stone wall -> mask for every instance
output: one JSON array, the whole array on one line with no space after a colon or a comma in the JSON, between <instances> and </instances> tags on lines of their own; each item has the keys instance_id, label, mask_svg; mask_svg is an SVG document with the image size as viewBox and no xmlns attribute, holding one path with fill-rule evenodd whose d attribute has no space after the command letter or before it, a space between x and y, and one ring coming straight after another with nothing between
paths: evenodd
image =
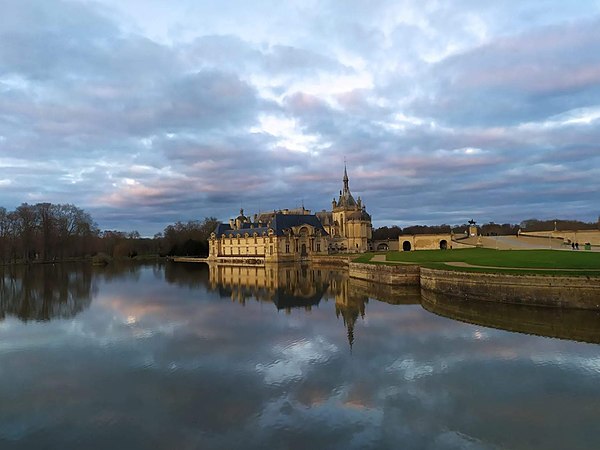
<instances>
[{"instance_id":1,"label":"stone wall","mask_svg":"<svg viewBox=\"0 0 600 450\"><path fill-rule=\"evenodd\" d=\"M444 247L446 249L451 249L453 246L454 235L450 233L442 233L438 234L425 234L409 235L405 234L399 236L398 241L399 251L429 250L439 250ZM406 242L410 244L407 248Z\"/></svg>"},{"instance_id":2,"label":"stone wall","mask_svg":"<svg viewBox=\"0 0 600 450\"><path fill-rule=\"evenodd\" d=\"M578 242L580 246L587 242L591 243L592 245L599 246L600 244L600 230L560 230L556 231L545 231L527 232L521 231L520 235L524 236L541 237L549 238L547 237L559 238L571 242Z\"/></svg>"},{"instance_id":3,"label":"stone wall","mask_svg":"<svg viewBox=\"0 0 600 450\"><path fill-rule=\"evenodd\" d=\"M419 277L420 267L416 265L409 265L399 264L395 266L379 264L368 264L349 262L349 277L354 278L391 285L419 285Z\"/></svg>"},{"instance_id":4,"label":"stone wall","mask_svg":"<svg viewBox=\"0 0 600 450\"><path fill-rule=\"evenodd\" d=\"M350 256L344 255L310 255L310 263L312 264L328 266L343 267L347 267L351 258ZM351 257L356 257L355 255Z\"/></svg>"},{"instance_id":5,"label":"stone wall","mask_svg":"<svg viewBox=\"0 0 600 450\"><path fill-rule=\"evenodd\" d=\"M419 286L424 290L456 297L466 300L484 301L510 304L600 310L600 277L583 277L520 275L466 272L422 268L416 265L408 265L402 264L394 265L351 263L349 265L349 277L371 282L397 286Z\"/></svg>"},{"instance_id":6,"label":"stone wall","mask_svg":"<svg viewBox=\"0 0 600 450\"><path fill-rule=\"evenodd\" d=\"M420 282L422 289L472 300L476 300L516 304L587 309L600 309L600 277L584 277L550 276L495 274L478 272L474 273L438 270L421 268L420 275Z\"/></svg>"},{"instance_id":7,"label":"stone wall","mask_svg":"<svg viewBox=\"0 0 600 450\"><path fill-rule=\"evenodd\" d=\"M399 251L399 244L398 239L384 239L382 240L375 240L371 241L370 247L370 251ZM381 246L382 248L378 248Z\"/></svg>"}]
</instances>

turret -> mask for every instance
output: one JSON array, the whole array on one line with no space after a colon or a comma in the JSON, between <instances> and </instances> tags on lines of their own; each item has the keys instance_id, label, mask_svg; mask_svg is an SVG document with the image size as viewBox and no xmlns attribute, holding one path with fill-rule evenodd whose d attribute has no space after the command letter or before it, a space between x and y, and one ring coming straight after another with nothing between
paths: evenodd
<instances>
[{"instance_id":1,"label":"turret","mask_svg":"<svg viewBox=\"0 0 600 450\"><path fill-rule=\"evenodd\" d=\"M347 173L346 165L344 165L344 172L343 181L344 189L344 193L349 192L349 179Z\"/></svg>"},{"instance_id":2,"label":"turret","mask_svg":"<svg viewBox=\"0 0 600 450\"><path fill-rule=\"evenodd\" d=\"M242 209L240 209L240 214L236 219L235 221L236 229L241 229L243 224L247 222L247 218L244 215L244 210Z\"/></svg>"}]
</instances>

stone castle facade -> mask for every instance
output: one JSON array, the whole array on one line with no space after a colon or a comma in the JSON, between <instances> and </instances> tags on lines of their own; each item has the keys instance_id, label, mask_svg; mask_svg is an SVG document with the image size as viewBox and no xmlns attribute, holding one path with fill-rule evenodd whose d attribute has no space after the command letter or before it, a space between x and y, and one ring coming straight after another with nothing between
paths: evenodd
<instances>
[{"instance_id":1,"label":"stone castle facade","mask_svg":"<svg viewBox=\"0 0 600 450\"><path fill-rule=\"evenodd\" d=\"M265 213L255 214L253 218L245 217L243 209L237 218L230 220L228 224L220 223L212 234L209 240L209 260L224 263L252 264L270 262L290 262L309 260L313 257L337 253L354 253L367 251L372 237L372 226L371 219L360 197L356 201L350 192L347 171L344 167L343 186L338 199L333 198L331 211L324 210L315 214L303 207L291 210L287 209Z\"/></svg>"}]
</instances>

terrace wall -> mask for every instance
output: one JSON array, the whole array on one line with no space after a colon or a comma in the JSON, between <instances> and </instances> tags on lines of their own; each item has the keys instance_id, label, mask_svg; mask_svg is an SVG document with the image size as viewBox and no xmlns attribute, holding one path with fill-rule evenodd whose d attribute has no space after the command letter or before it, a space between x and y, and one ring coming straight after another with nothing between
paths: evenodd
<instances>
[{"instance_id":1,"label":"terrace wall","mask_svg":"<svg viewBox=\"0 0 600 450\"><path fill-rule=\"evenodd\" d=\"M583 277L520 275L443 270L423 268L416 265L399 264L395 265L367 264L350 262L349 267L349 277L358 279L398 286L419 286L425 290L461 298L467 300L484 301L500 303L570 308L600 310L600 277Z\"/></svg>"}]
</instances>

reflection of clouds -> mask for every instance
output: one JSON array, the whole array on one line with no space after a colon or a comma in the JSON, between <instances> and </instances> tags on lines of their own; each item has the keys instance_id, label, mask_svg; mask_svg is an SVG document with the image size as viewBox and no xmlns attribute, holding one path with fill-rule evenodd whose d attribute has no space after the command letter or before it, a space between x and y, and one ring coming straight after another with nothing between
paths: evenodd
<instances>
[{"instance_id":1,"label":"reflection of clouds","mask_svg":"<svg viewBox=\"0 0 600 450\"><path fill-rule=\"evenodd\" d=\"M337 394L320 404L309 407L300 404L288 395L284 395L266 404L265 408L261 412L259 423L262 432L267 435L270 441L275 441L280 438L289 440L290 435L294 437L295 448L305 448L313 446L332 448L375 448L380 436L380 428L383 416L381 410L375 408L371 409L356 408L343 404L343 394Z\"/></svg>"},{"instance_id":2,"label":"reflection of clouds","mask_svg":"<svg viewBox=\"0 0 600 450\"><path fill-rule=\"evenodd\" d=\"M312 340L303 339L285 346L277 346L272 350L277 359L273 363L265 365L261 364L256 365L257 372L263 374L266 384L281 384L301 379L312 365L325 364L338 350L337 346L328 342L322 336L318 336Z\"/></svg>"},{"instance_id":3,"label":"reflection of clouds","mask_svg":"<svg viewBox=\"0 0 600 450\"><path fill-rule=\"evenodd\" d=\"M434 366L430 364L420 364L412 359L399 359L385 369L386 371L391 372L396 372L400 373L405 380L409 381L426 376L431 375L434 371Z\"/></svg>"},{"instance_id":4,"label":"reflection of clouds","mask_svg":"<svg viewBox=\"0 0 600 450\"><path fill-rule=\"evenodd\" d=\"M309 313L295 308L290 315L279 313L274 306L249 300L244 307L207 292L204 285L167 284L144 268L138 278L117 278L100 283L99 294L90 307L71 321L25 324L9 318L0 325L0 444L6 439L21 439L25 447L36 448L37 430L52 428L54 435L39 436L48 447L59 448L73 432L83 437L82 445L92 443L98 435L127 436L137 439L129 448L257 448L398 448L400 443L407 448L529 448L532 433L541 436L538 447L578 447L598 443L581 432L597 421L600 365L597 346L517 334L457 322L430 314L417 305L404 306L370 301L352 353L348 352L345 331L335 319L335 301L323 301Z\"/></svg>"},{"instance_id":5,"label":"reflection of clouds","mask_svg":"<svg viewBox=\"0 0 600 450\"><path fill-rule=\"evenodd\" d=\"M571 355L560 353L546 353L544 354L538 354L531 357L531 361L537 365L545 366L548 365L556 366L562 369L567 370L583 371L589 376L600 375L600 357L574 357Z\"/></svg>"}]
</instances>

